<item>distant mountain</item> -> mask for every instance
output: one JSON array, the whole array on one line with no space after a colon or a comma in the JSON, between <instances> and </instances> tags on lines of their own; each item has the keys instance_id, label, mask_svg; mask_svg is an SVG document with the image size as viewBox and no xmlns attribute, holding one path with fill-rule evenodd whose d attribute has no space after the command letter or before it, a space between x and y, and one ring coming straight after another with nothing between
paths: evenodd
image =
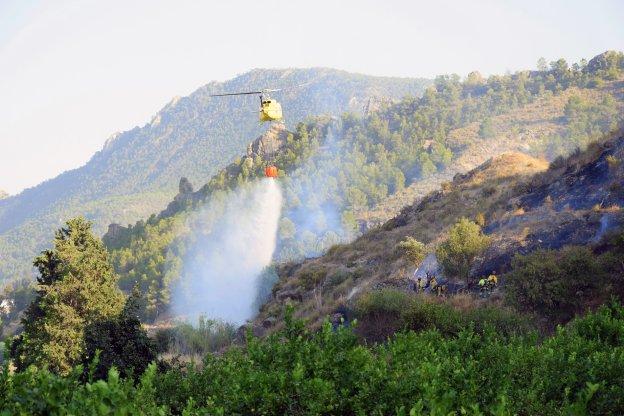
<instances>
[{"instance_id":1,"label":"distant mountain","mask_svg":"<svg viewBox=\"0 0 624 416\"><path fill-rule=\"evenodd\" d=\"M175 98L153 117L150 123L110 137L102 148L85 166L64 173L18 195L0 201L0 281L28 273L33 256L46 245L55 229L65 220L76 215L84 215L95 222L95 230L102 233L109 222L129 223L160 209L175 193L179 178L184 176L195 182L204 182L244 150L248 141L267 129L257 121L258 97L252 96L213 98L210 94L274 88L294 88L275 93L274 97L282 103L287 126L308 117L321 114L339 115L345 112L364 112L407 95L418 96L432 81L424 79L374 77L325 68L306 69L256 69L225 82L210 82L187 97Z\"/></svg>"},{"instance_id":2,"label":"distant mountain","mask_svg":"<svg viewBox=\"0 0 624 416\"><path fill-rule=\"evenodd\" d=\"M0 189L0 199L3 199L8 197L10 195L5 191Z\"/></svg>"}]
</instances>

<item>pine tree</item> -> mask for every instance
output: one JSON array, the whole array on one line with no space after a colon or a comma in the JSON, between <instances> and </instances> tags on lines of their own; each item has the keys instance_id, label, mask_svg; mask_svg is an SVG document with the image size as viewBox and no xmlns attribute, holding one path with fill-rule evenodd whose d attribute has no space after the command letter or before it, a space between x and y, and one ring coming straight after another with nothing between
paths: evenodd
<instances>
[{"instance_id":1,"label":"pine tree","mask_svg":"<svg viewBox=\"0 0 624 416\"><path fill-rule=\"evenodd\" d=\"M106 378L110 367L116 367L122 376L138 375L142 374L150 363L156 359L155 346L153 342L142 327L139 318L142 300L138 284L135 284L132 294L128 298L120 314L116 318L96 322L85 328L85 353L83 357L84 369L89 369L93 378L100 379ZM96 355L98 355L98 359L94 362Z\"/></svg>"},{"instance_id":2,"label":"pine tree","mask_svg":"<svg viewBox=\"0 0 624 416\"><path fill-rule=\"evenodd\" d=\"M67 374L75 364L79 363L85 350L84 335L85 327L99 321L115 317L122 311L124 298L117 286L117 280L102 242L91 234L91 223L82 218L76 218L67 222L65 227L56 231L53 249L45 251L33 261L39 272L37 296L26 310L22 319L24 331L11 342L10 355L18 371L24 370L31 365L39 367L47 366L51 371L61 374Z\"/></svg>"}]
</instances>

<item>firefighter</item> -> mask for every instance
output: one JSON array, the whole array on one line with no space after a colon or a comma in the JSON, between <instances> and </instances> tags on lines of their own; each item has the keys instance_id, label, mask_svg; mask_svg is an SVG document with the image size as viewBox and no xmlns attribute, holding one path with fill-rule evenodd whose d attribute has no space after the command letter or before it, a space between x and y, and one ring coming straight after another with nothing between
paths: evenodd
<instances>
[{"instance_id":1,"label":"firefighter","mask_svg":"<svg viewBox=\"0 0 624 416\"><path fill-rule=\"evenodd\" d=\"M496 275L495 274L491 274L488 278L487 281L487 285L489 290L491 291L497 286L498 280Z\"/></svg>"},{"instance_id":2,"label":"firefighter","mask_svg":"<svg viewBox=\"0 0 624 416\"><path fill-rule=\"evenodd\" d=\"M424 285L424 284L421 277L418 277L415 285L415 289L417 293L419 293L421 292Z\"/></svg>"},{"instance_id":3,"label":"firefighter","mask_svg":"<svg viewBox=\"0 0 624 416\"><path fill-rule=\"evenodd\" d=\"M436 287L438 286L437 281L434 275L429 282L430 291L433 293L435 293Z\"/></svg>"},{"instance_id":4,"label":"firefighter","mask_svg":"<svg viewBox=\"0 0 624 416\"><path fill-rule=\"evenodd\" d=\"M479 289L481 293L483 293L487 290L486 289L487 282L485 278L481 278L478 283Z\"/></svg>"}]
</instances>

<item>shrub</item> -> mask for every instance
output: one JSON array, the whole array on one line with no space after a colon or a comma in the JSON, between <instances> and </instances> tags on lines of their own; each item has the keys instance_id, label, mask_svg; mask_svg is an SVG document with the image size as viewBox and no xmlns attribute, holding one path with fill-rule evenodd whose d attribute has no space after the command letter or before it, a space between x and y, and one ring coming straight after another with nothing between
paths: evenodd
<instances>
[{"instance_id":1,"label":"shrub","mask_svg":"<svg viewBox=\"0 0 624 416\"><path fill-rule=\"evenodd\" d=\"M256 295L252 307L254 311L258 311L262 305L266 303L271 297L272 291L279 279L276 266L273 264L264 268L256 280Z\"/></svg>"},{"instance_id":2,"label":"shrub","mask_svg":"<svg viewBox=\"0 0 624 416\"><path fill-rule=\"evenodd\" d=\"M299 278L303 285L306 290L310 290L318 285L324 280L327 275L327 270L323 267L309 267L299 273Z\"/></svg>"},{"instance_id":3,"label":"shrub","mask_svg":"<svg viewBox=\"0 0 624 416\"><path fill-rule=\"evenodd\" d=\"M481 254L490 244L490 238L483 234L479 225L463 217L450 229L448 238L440 245L436 251L437 258L447 275L467 279L469 274L472 263L477 255Z\"/></svg>"},{"instance_id":4,"label":"shrub","mask_svg":"<svg viewBox=\"0 0 624 416\"><path fill-rule=\"evenodd\" d=\"M342 269L338 269L332 273L327 277L326 282L327 286L332 287L338 286L339 285L350 277L351 277L351 273L346 270Z\"/></svg>"},{"instance_id":5,"label":"shrub","mask_svg":"<svg viewBox=\"0 0 624 416\"><path fill-rule=\"evenodd\" d=\"M0 414L138 414L155 415L184 414L189 416L211 414L322 414L331 415L354 414L536 414L545 415L576 414L624 414L624 308L615 304L573 322L539 344L531 334L502 338L490 329L478 333L470 326L451 336L446 336L435 330L399 333L381 344L362 346L348 327L334 328L327 322L319 332L308 332L302 323L287 316L285 329L264 339L249 337L245 348L232 348L223 354L207 356L202 366L177 367L158 374L153 364L137 381L120 379L116 370L110 369L107 379L81 384L79 371L64 377L32 368L20 373L11 374L6 367L0 369Z\"/></svg>"},{"instance_id":6,"label":"shrub","mask_svg":"<svg viewBox=\"0 0 624 416\"><path fill-rule=\"evenodd\" d=\"M492 306L486 306L475 303L467 309L461 310L446 302L438 302L422 296L394 289L384 289L364 294L356 303L355 312L358 319L358 330L363 337L376 341L383 341L395 331L403 329L419 331L435 329L446 336L456 335L462 330L470 327L475 329L478 333L482 333L489 328L495 329L498 334L506 336L528 332L531 328L528 319L508 309ZM374 328L375 325L385 324L385 328Z\"/></svg>"},{"instance_id":7,"label":"shrub","mask_svg":"<svg viewBox=\"0 0 624 416\"><path fill-rule=\"evenodd\" d=\"M142 374L151 362L156 359L156 347L152 339L148 337L139 320L138 291L136 291L128 299L120 316L104 321L99 321L87 326L84 331L85 347L83 362L85 370L89 369L92 378L101 379L105 378L112 367L117 367L121 376L126 377L136 374Z\"/></svg>"},{"instance_id":8,"label":"shrub","mask_svg":"<svg viewBox=\"0 0 624 416\"><path fill-rule=\"evenodd\" d=\"M607 163L610 169L614 169L618 167L619 166L621 162L619 159L612 155L608 155L606 158Z\"/></svg>"},{"instance_id":9,"label":"shrub","mask_svg":"<svg viewBox=\"0 0 624 416\"><path fill-rule=\"evenodd\" d=\"M519 255L512 260L512 270L505 275L506 293L507 300L520 310L531 311L561 319L569 319L587 300L592 298L602 288L605 278L604 273L592 251L586 247L571 246L560 250L540 250L525 256Z\"/></svg>"},{"instance_id":10,"label":"shrub","mask_svg":"<svg viewBox=\"0 0 624 416\"><path fill-rule=\"evenodd\" d=\"M418 266L424 259L426 255L425 245L412 237L408 236L403 240L396 245L395 250L399 256L407 258L413 265Z\"/></svg>"},{"instance_id":11,"label":"shrub","mask_svg":"<svg viewBox=\"0 0 624 416\"><path fill-rule=\"evenodd\" d=\"M486 138L494 136L495 133L492 122L490 118L486 118L480 123L479 130L479 136L482 138Z\"/></svg>"},{"instance_id":12,"label":"shrub","mask_svg":"<svg viewBox=\"0 0 624 416\"><path fill-rule=\"evenodd\" d=\"M156 336L160 345L160 349L166 348L166 351L174 354L189 355L197 355L202 356L208 353L219 351L225 347L231 345L235 338L236 334L236 327L232 324L210 319L200 316L196 326L186 323L180 324L173 328L162 330L158 332L161 334Z\"/></svg>"}]
</instances>

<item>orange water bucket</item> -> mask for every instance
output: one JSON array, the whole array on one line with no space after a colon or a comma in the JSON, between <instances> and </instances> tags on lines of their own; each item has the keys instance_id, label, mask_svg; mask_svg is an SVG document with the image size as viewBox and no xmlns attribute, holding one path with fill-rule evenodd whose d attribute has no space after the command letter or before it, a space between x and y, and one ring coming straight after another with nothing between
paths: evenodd
<instances>
[{"instance_id":1,"label":"orange water bucket","mask_svg":"<svg viewBox=\"0 0 624 416\"><path fill-rule=\"evenodd\" d=\"M271 178L277 178L278 176L278 170L276 166L270 165L272 166L267 166L265 169L265 176Z\"/></svg>"}]
</instances>

